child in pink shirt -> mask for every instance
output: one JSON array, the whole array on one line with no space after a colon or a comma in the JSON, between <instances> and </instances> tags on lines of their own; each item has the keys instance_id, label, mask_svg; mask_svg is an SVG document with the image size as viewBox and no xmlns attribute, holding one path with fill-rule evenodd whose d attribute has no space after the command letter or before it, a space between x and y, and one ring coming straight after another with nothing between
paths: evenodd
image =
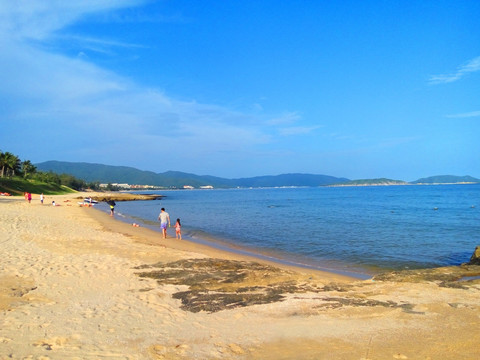
<instances>
[{"instance_id":1,"label":"child in pink shirt","mask_svg":"<svg viewBox=\"0 0 480 360\"><path fill-rule=\"evenodd\" d=\"M176 236L176 238L180 240L182 239L181 232L181 225L180 220L178 217L175 224Z\"/></svg>"}]
</instances>

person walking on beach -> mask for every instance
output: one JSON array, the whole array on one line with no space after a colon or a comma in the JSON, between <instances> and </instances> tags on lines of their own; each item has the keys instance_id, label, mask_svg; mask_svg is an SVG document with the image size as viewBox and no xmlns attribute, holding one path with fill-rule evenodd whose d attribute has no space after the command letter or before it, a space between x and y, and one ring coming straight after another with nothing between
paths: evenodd
<instances>
[{"instance_id":1,"label":"person walking on beach","mask_svg":"<svg viewBox=\"0 0 480 360\"><path fill-rule=\"evenodd\" d=\"M31 203L32 198L32 194L30 193L28 193L27 197L28 195L28 202Z\"/></svg>"},{"instance_id":2,"label":"person walking on beach","mask_svg":"<svg viewBox=\"0 0 480 360\"><path fill-rule=\"evenodd\" d=\"M115 207L114 203L110 203L109 206L110 204L110 216L112 216L113 218L114 214L114 205Z\"/></svg>"},{"instance_id":3,"label":"person walking on beach","mask_svg":"<svg viewBox=\"0 0 480 360\"><path fill-rule=\"evenodd\" d=\"M43 193L40 195L40 199L42 206L43 204L44 198L44 194Z\"/></svg>"},{"instance_id":4,"label":"person walking on beach","mask_svg":"<svg viewBox=\"0 0 480 360\"><path fill-rule=\"evenodd\" d=\"M182 240L181 229L181 225L180 220L178 217L175 224L176 236L176 238L180 240Z\"/></svg>"},{"instance_id":5,"label":"person walking on beach","mask_svg":"<svg viewBox=\"0 0 480 360\"><path fill-rule=\"evenodd\" d=\"M169 215L165 210L165 208L161 208L161 211L158 218L160 221L160 225L162 230L163 238L164 239L166 239L167 231L167 223L169 227L170 225L170 219Z\"/></svg>"},{"instance_id":6,"label":"person walking on beach","mask_svg":"<svg viewBox=\"0 0 480 360\"><path fill-rule=\"evenodd\" d=\"M109 200L105 202L108 202L107 203L110 207L110 216L114 217L114 208L116 204L114 200ZM103 200L105 201L105 199Z\"/></svg>"}]
</instances>

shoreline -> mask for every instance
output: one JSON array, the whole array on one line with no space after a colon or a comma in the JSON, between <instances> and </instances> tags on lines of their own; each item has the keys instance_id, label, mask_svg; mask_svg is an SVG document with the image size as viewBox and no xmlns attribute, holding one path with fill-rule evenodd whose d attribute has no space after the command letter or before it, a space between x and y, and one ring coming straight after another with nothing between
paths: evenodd
<instances>
[{"instance_id":1,"label":"shoreline","mask_svg":"<svg viewBox=\"0 0 480 360\"><path fill-rule=\"evenodd\" d=\"M206 249L202 248L204 252L219 252L220 256L236 257L240 256L251 261L258 261L265 262L271 265L276 266L284 267L299 271L317 271L322 274L329 273L341 276L355 280L366 280L372 278L373 274L359 271L349 270L306 263L302 263L289 259L288 257L284 258L277 257L273 254L262 253L255 251L257 249L237 245L233 245L221 239L214 238L208 235L203 237L193 238L187 234L183 236L182 242L186 242L191 245L181 248L184 250L198 245L206 247ZM131 226L129 221L130 217L126 215L116 216L112 219L128 226L123 230L132 235L139 232L139 228L150 230L148 237L153 238L158 237L159 241L164 241L161 237L161 232L158 225L158 230L152 225L144 225L136 228ZM92 213L92 216L99 221L105 221L105 215L108 213L102 209L92 207L92 209L103 214L102 216ZM179 241L175 237L170 235L167 239L168 246L175 248L175 243ZM114 226L109 226L110 230L114 231ZM378 273L385 271L379 271Z\"/></svg>"},{"instance_id":2,"label":"shoreline","mask_svg":"<svg viewBox=\"0 0 480 360\"><path fill-rule=\"evenodd\" d=\"M161 193L168 196L163 201L118 204L118 213L121 220L146 226L155 226L156 216L161 206L166 206L170 214L176 218L180 216L185 226L183 233L195 240L199 238L235 249L239 247L254 252L320 268L372 275L380 272L405 269L418 269L461 264L465 261L474 244L477 212L473 209L474 199L469 200L480 188L465 189L461 186L453 186L449 191L435 188L400 189L393 191L379 188L372 192L326 189L273 190L269 189L233 190L228 191L214 190L211 194L200 191L173 191ZM284 219L289 216L296 219L286 226Z\"/></svg>"},{"instance_id":3,"label":"shoreline","mask_svg":"<svg viewBox=\"0 0 480 360\"><path fill-rule=\"evenodd\" d=\"M336 271L332 269L319 269L312 266L296 264L287 260L283 261L280 259L273 258L269 259L266 255L258 254L251 251L239 249L235 249L213 243L206 240L195 241L188 238L178 240L172 235L163 240L161 232L145 226L138 227L134 227L129 223L115 216L113 218L106 212L94 207L88 209L87 215L99 222L106 230L119 233L124 234L132 238L141 243L169 248L182 251L198 252L209 257L214 257L231 260L254 261L294 271L310 273L327 279L348 281L365 280L368 276L353 276L348 272Z\"/></svg>"},{"instance_id":4,"label":"shoreline","mask_svg":"<svg viewBox=\"0 0 480 360\"><path fill-rule=\"evenodd\" d=\"M271 264L198 244L162 239L154 230L137 228L112 218L106 213L79 206L74 195L47 196L47 205L53 199L61 206L41 205L36 196L30 205L22 199L0 202L0 359L111 359L183 360L195 358L244 360L329 359L477 359L480 339L480 265L394 272L363 281L328 273Z\"/></svg>"}]
</instances>

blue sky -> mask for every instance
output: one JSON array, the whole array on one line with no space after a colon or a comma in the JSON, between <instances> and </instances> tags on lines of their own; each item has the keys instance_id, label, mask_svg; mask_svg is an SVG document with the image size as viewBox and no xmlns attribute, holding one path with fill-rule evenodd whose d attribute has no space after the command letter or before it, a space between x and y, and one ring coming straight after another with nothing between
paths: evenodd
<instances>
[{"instance_id":1,"label":"blue sky","mask_svg":"<svg viewBox=\"0 0 480 360\"><path fill-rule=\"evenodd\" d=\"M0 0L0 149L36 163L51 160L124 165L157 172L173 170L232 178L299 172L329 175L354 179L384 177L410 181L426 176L446 174L480 176L480 2L476 1L231 1L192 1L88 0L84 1Z\"/></svg>"}]
</instances>

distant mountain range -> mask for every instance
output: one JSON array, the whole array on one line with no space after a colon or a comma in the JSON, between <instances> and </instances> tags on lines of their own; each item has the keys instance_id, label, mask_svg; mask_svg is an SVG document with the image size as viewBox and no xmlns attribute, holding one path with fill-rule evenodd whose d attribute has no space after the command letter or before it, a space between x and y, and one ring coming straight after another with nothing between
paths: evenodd
<instances>
[{"instance_id":1,"label":"distant mountain range","mask_svg":"<svg viewBox=\"0 0 480 360\"><path fill-rule=\"evenodd\" d=\"M212 186L216 188L251 187L313 186L327 185L349 181L349 179L323 175L301 174L286 174L274 176L263 176L247 178L229 179L205 175L201 176L193 174L175 171L169 171L162 173L156 173L149 171L143 171L132 167L104 165L100 164L51 161L35 164L38 170L43 171L50 171L60 174L64 173L72 175L87 182L91 182L129 184L149 185L168 188L182 188L185 186L191 186L197 188L203 186Z\"/></svg>"},{"instance_id":2,"label":"distant mountain range","mask_svg":"<svg viewBox=\"0 0 480 360\"><path fill-rule=\"evenodd\" d=\"M182 188L189 185L195 188L206 186L212 186L216 188L255 187L271 187L304 186L308 187L332 185L355 186L380 185L405 185L409 183L400 180L382 179L353 180L325 175L303 174L285 174L273 176L262 176L247 178L229 179L205 175L203 176L175 171L169 171L161 173L140 170L132 167L118 166L79 162L46 161L35 165L39 171L50 171L60 174L69 174L89 182L147 185L169 188ZM473 183L479 183L480 179L469 176L460 176L444 175L420 179L409 184Z\"/></svg>"}]
</instances>

